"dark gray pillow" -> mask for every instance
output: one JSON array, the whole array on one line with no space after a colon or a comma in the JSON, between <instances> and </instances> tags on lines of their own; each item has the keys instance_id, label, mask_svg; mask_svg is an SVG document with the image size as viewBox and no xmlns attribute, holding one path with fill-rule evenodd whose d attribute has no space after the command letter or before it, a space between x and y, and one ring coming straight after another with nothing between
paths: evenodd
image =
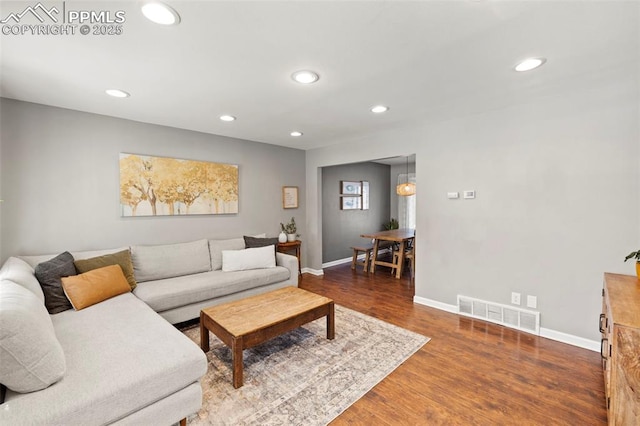
<instances>
[{"instance_id":1,"label":"dark gray pillow","mask_svg":"<svg viewBox=\"0 0 640 426\"><path fill-rule=\"evenodd\" d=\"M72 305L66 296L62 287L61 277L77 275L73 256L68 252L64 252L50 260L38 264L35 268L35 275L41 286L45 297L45 305L49 313L53 314L72 309Z\"/></svg>"},{"instance_id":2,"label":"dark gray pillow","mask_svg":"<svg viewBox=\"0 0 640 426\"><path fill-rule=\"evenodd\" d=\"M255 248L274 245L274 256L276 256L278 241L278 237L272 238L260 238L248 236L244 236L245 248Z\"/></svg>"}]
</instances>

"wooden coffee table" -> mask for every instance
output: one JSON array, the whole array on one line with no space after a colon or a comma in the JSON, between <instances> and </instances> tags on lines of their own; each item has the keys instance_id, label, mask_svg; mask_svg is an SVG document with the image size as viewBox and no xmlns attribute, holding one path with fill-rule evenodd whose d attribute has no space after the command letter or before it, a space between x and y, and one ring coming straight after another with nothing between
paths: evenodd
<instances>
[{"instance_id":1,"label":"wooden coffee table","mask_svg":"<svg viewBox=\"0 0 640 426\"><path fill-rule=\"evenodd\" d=\"M335 334L334 309L334 302L330 299L296 287L287 287L240 300L203 309L200 314L200 325L201 347L204 352L208 352L210 348L209 331L213 333L226 345L231 348L233 363L233 388L240 388L243 384L243 350L255 346L307 323L322 317L327 316L327 339L334 339Z\"/></svg>"}]
</instances>

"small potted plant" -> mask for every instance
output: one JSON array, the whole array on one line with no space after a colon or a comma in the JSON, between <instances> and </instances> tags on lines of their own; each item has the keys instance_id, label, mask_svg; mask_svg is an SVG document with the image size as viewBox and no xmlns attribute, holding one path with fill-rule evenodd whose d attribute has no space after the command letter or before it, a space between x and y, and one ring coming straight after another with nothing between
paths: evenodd
<instances>
[{"instance_id":1,"label":"small potted plant","mask_svg":"<svg viewBox=\"0 0 640 426\"><path fill-rule=\"evenodd\" d=\"M399 223L396 219L392 218L391 219L389 222L383 224L384 229L386 230L390 230L399 229Z\"/></svg>"},{"instance_id":2,"label":"small potted plant","mask_svg":"<svg viewBox=\"0 0 640 426\"><path fill-rule=\"evenodd\" d=\"M286 233L287 235L287 240L288 242L292 242L296 240L296 238L300 236L297 232L297 228L294 217L292 217L290 221L286 224L280 223L282 232Z\"/></svg>"},{"instance_id":3,"label":"small potted plant","mask_svg":"<svg viewBox=\"0 0 640 426\"><path fill-rule=\"evenodd\" d=\"M633 252L626 256L624 260L625 262L630 259L636 259L636 273L638 278L640 279L640 250Z\"/></svg>"}]
</instances>

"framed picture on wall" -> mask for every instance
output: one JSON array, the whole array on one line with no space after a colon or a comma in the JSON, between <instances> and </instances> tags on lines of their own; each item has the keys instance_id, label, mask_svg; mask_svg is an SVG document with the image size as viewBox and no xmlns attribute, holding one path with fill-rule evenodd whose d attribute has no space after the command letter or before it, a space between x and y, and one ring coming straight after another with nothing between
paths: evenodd
<instances>
[{"instance_id":1,"label":"framed picture on wall","mask_svg":"<svg viewBox=\"0 0 640 426\"><path fill-rule=\"evenodd\" d=\"M282 186L282 191L283 209L294 209L298 208L298 186Z\"/></svg>"},{"instance_id":2,"label":"framed picture on wall","mask_svg":"<svg viewBox=\"0 0 640 426\"><path fill-rule=\"evenodd\" d=\"M360 196L342 196L341 199L341 209L344 210L358 210L362 208L362 197Z\"/></svg>"},{"instance_id":3,"label":"framed picture on wall","mask_svg":"<svg viewBox=\"0 0 640 426\"><path fill-rule=\"evenodd\" d=\"M368 210L369 208L369 182L367 181L362 181L362 210Z\"/></svg>"},{"instance_id":4,"label":"framed picture on wall","mask_svg":"<svg viewBox=\"0 0 640 426\"><path fill-rule=\"evenodd\" d=\"M361 181L341 181L341 195L360 195L362 189L361 185Z\"/></svg>"}]
</instances>

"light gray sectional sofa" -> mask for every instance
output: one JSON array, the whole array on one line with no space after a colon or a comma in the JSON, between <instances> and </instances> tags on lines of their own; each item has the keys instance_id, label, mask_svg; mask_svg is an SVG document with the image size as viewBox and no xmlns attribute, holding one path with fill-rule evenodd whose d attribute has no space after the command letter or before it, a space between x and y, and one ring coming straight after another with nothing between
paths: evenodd
<instances>
[{"instance_id":1,"label":"light gray sectional sofa","mask_svg":"<svg viewBox=\"0 0 640 426\"><path fill-rule=\"evenodd\" d=\"M276 267L227 272L222 271L222 250L240 250L246 248L243 237L225 240L202 240L189 243L166 246L131 246L132 261L138 285L133 293L171 323L176 323L199 317L202 308L242 298L287 286L298 286L298 265L296 257L276 252ZM178 259L172 250L177 246L182 254Z\"/></svg>"},{"instance_id":2,"label":"light gray sectional sofa","mask_svg":"<svg viewBox=\"0 0 640 426\"><path fill-rule=\"evenodd\" d=\"M113 297L79 311L71 310L49 315L44 307L44 295L34 274L34 267L56 255L11 257L0 270L0 362L0 376L15 384L17 375L10 370L25 370L26 378L21 379L37 385L41 380L43 389L24 394L7 389L5 401L0 407L0 424L92 425L96 424L165 425L173 424L197 411L201 405L202 392L200 380L207 370L206 358L201 349L171 324L197 318L202 308L278 288L298 285L298 266L296 257L276 252L276 267L227 272L222 270L222 250L244 250L244 239L206 240L160 246L131 246L130 251L137 285L133 291ZM91 258L124 250L120 249L72 253L75 260ZM20 351L33 358L20 364Z\"/></svg>"}]
</instances>

